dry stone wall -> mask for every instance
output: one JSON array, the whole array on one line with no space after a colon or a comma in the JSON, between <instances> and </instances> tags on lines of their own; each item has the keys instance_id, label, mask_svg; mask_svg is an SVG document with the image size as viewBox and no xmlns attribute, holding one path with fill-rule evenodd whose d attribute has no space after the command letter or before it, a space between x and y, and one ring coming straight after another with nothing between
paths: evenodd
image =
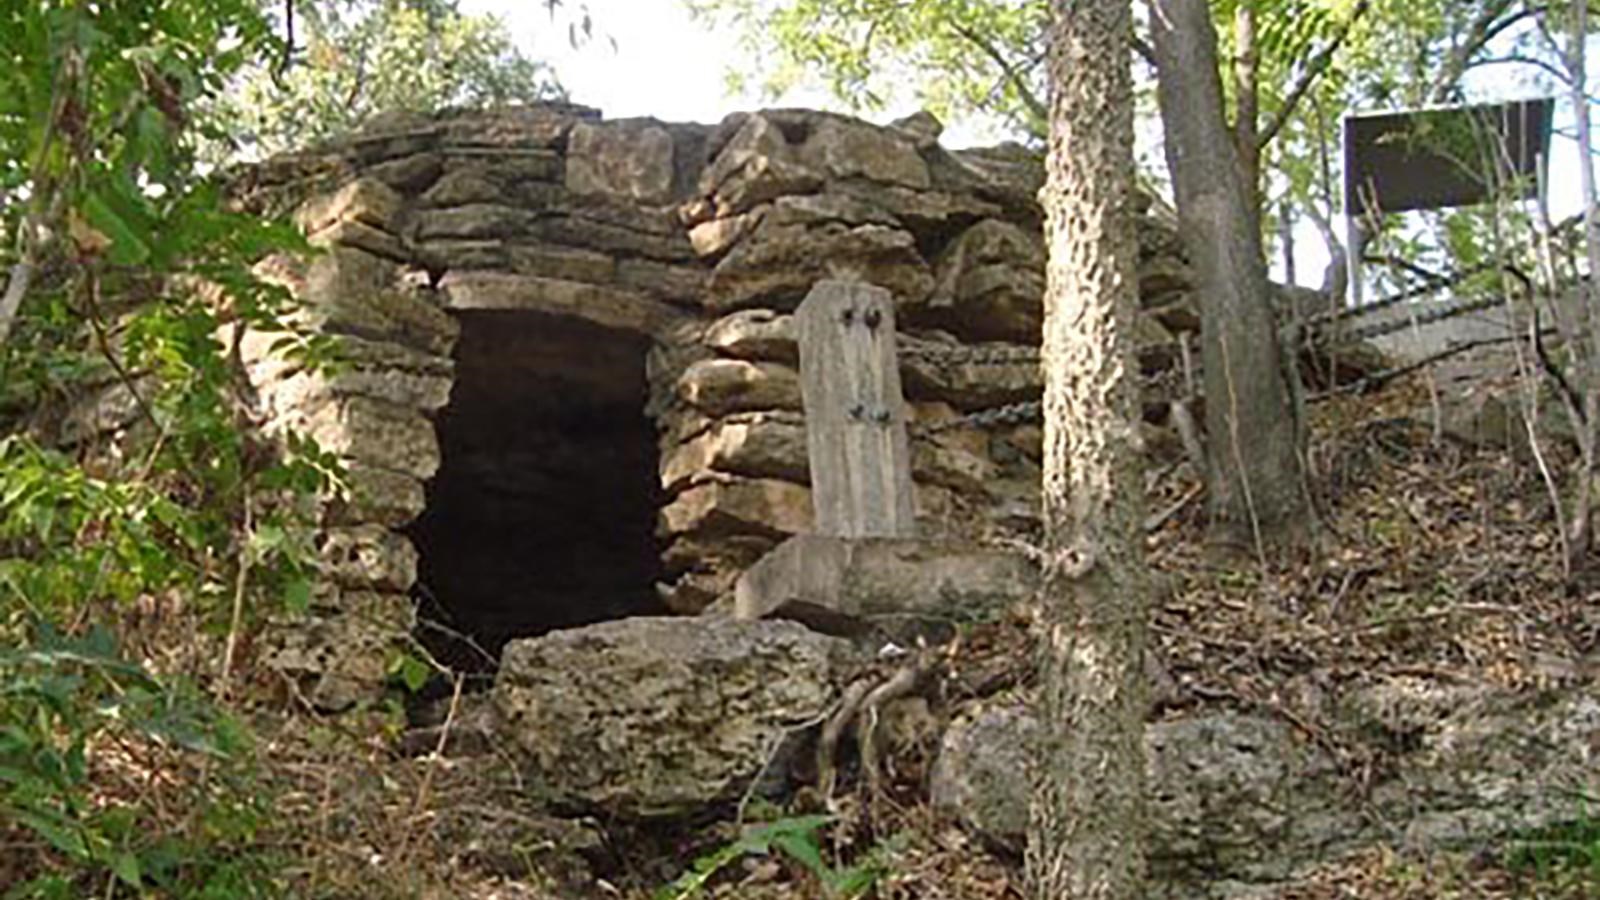
<instances>
[{"instance_id":1,"label":"dry stone wall","mask_svg":"<svg viewBox=\"0 0 1600 900\"><path fill-rule=\"evenodd\" d=\"M432 418L450 399L458 315L484 310L525 311L579 319L643 340L649 349L647 393L640 401L659 433L661 597L675 613L696 614L728 600L737 576L787 536L810 528L811 508L792 310L817 280L853 278L889 288L896 300L912 441L918 526L927 537L975 538L1036 525L1041 433L1036 423L962 424L963 414L1036 396L1039 372L1020 350L1038 342L1045 253L1035 195L1043 180L1040 158L1020 146L950 151L938 145L939 123L925 113L885 126L806 109L736 113L717 125L683 125L644 119L606 121L588 108L552 104L385 120L335 145L266 162L240 179L239 195L260 209L291 209L321 256L266 261L261 270L303 301L303 324L331 339L349 363L330 374L303 371L271 351L277 335L251 334L244 349L273 428L305 433L349 462L355 495L325 511L326 586L318 601L316 628L303 628L279 662L313 678L325 703L345 702L382 674L381 636L404 624L418 553L400 530L422 513L426 484L442 463ZM1198 328L1188 274L1171 224L1139 198L1144 360L1155 377L1175 358L1173 335Z\"/></svg>"}]
</instances>

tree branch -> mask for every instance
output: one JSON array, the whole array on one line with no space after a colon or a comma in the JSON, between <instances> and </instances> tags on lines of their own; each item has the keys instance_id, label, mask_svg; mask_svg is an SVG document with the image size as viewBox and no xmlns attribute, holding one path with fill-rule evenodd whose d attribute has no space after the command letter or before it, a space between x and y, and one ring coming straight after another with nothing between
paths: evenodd
<instances>
[{"instance_id":1,"label":"tree branch","mask_svg":"<svg viewBox=\"0 0 1600 900\"><path fill-rule=\"evenodd\" d=\"M1360 0L1346 20L1340 31L1310 60L1300 78L1291 89L1269 123L1259 131L1256 140L1257 150L1264 149L1277 135L1287 123L1304 97L1330 66L1339 49L1343 46L1354 26L1370 8L1370 0Z\"/></svg>"},{"instance_id":2,"label":"tree branch","mask_svg":"<svg viewBox=\"0 0 1600 900\"><path fill-rule=\"evenodd\" d=\"M0 348L5 345L23 300L28 290L33 276L34 267L29 261L20 261L12 267L4 296L0 300Z\"/></svg>"},{"instance_id":3,"label":"tree branch","mask_svg":"<svg viewBox=\"0 0 1600 900\"><path fill-rule=\"evenodd\" d=\"M982 50L1001 70L1006 79L1010 81L1016 89L1020 99L1031 115L1041 122L1048 120L1049 112L1045 104L1041 102L1011 61L1006 58L993 43L987 40L974 31L962 25L952 25L953 29L961 36Z\"/></svg>"},{"instance_id":4,"label":"tree branch","mask_svg":"<svg viewBox=\"0 0 1600 900\"><path fill-rule=\"evenodd\" d=\"M1472 58L1497 36L1516 23L1546 11L1546 5L1532 6L1516 12L1504 19L1500 19L1513 4L1515 0L1495 0L1484 7L1468 28L1465 40L1451 52L1428 94L1429 103L1441 103L1447 100L1467 69Z\"/></svg>"}]
</instances>

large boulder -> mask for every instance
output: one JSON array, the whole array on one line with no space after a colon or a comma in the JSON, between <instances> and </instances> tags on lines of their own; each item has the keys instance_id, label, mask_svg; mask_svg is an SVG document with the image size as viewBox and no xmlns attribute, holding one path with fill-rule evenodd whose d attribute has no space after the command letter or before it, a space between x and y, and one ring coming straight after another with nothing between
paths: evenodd
<instances>
[{"instance_id":1,"label":"large boulder","mask_svg":"<svg viewBox=\"0 0 1600 900\"><path fill-rule=\"evenodd\" d=\"M1203 882L1269 883L1286 880L1308 867L1368 845L1398 838L1416 848L1463 848L1579 819L1584 814L1577 798L1593 787L1593 748L1600 744L1600 703L1586 687L1533 694L1483 688L1443 690L1421 679L1396 679L1352 691L1338 706L1346 740L1369 743L1388 760L1383 773L1358 791L1325 751L1284 721L1224 711L1153 723L1146 727L1151 869L1170 888L1159 896L1205 896ZM1036 721L1024 706L1010 702L981 708L950 726L930 783L934 805L986 841L1010 848L1022 847L1030 785L1016 752L1036 735Z\"/></svg>"},{"instance_id":2,"label":"large boulder","mask_svg":"<svg viewBox=\"0 0 1600 900\"><path fill-rule=\"evenodd\" d=\"M763 772L784 741L829 710L841 682L851 675L853 652L848 643L784 622L745 623L705 618L633 618L512 642L505 650L493 695L504 733L521 759L531 787L557 807L593 810L631 818L683 815L742 795Z\"/></svg>"}]
</instances>

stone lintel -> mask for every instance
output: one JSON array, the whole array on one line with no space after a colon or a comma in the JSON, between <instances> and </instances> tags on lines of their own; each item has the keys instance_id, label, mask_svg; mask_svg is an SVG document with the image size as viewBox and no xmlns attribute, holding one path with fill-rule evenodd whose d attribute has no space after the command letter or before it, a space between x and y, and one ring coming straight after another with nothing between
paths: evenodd
<instances>
[{"instance_id":1,"label":"stone lintel","mask_svg":"<svg viewBox=\"0 0 1600 900\"><path fill-rule=\"evenodd\" d=\"M734 616L739 619L783 618L798 621L826 634L857 635L881 629L891 634L927 633L927 626L946 629L958 623L991 617L1032 595L1037 583L1036 569L1021 556L969 543L911 538L843 538L805 533L786 540L744 573L736 583Z\"/></svg>"}]
</instances>

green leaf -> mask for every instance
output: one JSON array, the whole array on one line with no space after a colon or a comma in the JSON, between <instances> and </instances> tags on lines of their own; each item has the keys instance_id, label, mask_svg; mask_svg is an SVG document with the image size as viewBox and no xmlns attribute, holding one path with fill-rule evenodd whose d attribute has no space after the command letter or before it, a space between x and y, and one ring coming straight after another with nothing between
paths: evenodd
<instances>
[{"instance_id":1,"label":"green leaf","mask_svg":"<svg viewBox=\"0 0 1600 900\"><path fill-rule=\"evenodd\" d=\"M811 873L826 883L831 884L833 873L822 857L814 834L783 833L774 836L772 844L798 862Z\"/></svg>"},{"instance_id":2,"label":"green leaf","mask_svg":"<svg viewBox=\"0 0 1600 900\"><path fill-rule=\"evenodd\" d=\"M408 653L402 657L399 668L399 675L407 690L412 693L416 693L423 688L432 674L432 667L413 655Z\"/></svg>"},{"instance_id":3,"label":"green leaf","mask_svg":"<svg viewBox=\"0 0 1600 900\"><path fill-rule=\"evenodd\" d=\"M130 852L123 852L114 859L111 866L113 874L130 887L137 889L141 886L142 880L140 863L137 857Z\"/></svg>"},{"instance_id":4,"label":"green leaf","mask_svg":"<svg viewBox=\"0 0 1600 900\"><path fill-rule=\"evenodd\" d=\"M91 190L84 199L83 210L85 218L112 241L110 257L113 262L122 265L138 265L149 257L150 247L124 217L113 209L113 205L99 192Z\"/></svg>"},{"instance_id":5,"label":"green leaf","mask_svg":"<svg viewBox=\"0 0 1600 900\"><path fill-rule=\"evenodd\" d=\"M17 810L13 812L16 821L33 831L59 851L76 860L82 860L88 858L88 851L81 825L53 812L25 810Z\"/></svg>"},{"instance_id":6,"label":"green leaf","mask_svg":"<svg viewBox=\"0 0 1600 900\"><path fill-rule=\"evenodd\" d=\"M309 608L312 597L312 585L309 579L298 577L289 582L285 589L284 601L286 609L290 612L297 614L304 614Z\"/></svg>"}]
</instances>

